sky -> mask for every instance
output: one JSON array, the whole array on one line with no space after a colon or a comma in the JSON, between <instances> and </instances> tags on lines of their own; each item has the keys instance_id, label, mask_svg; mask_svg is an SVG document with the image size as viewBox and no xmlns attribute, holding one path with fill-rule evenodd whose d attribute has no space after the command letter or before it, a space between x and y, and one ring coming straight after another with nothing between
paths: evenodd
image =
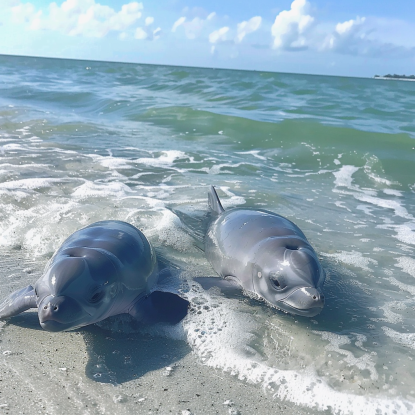
<instances>
[{"instance_id":1,"label":"sky","mask_svg":"<svg viewBox=\"0 0 415 415\"><path fill-rule=\"evenodd\" d=\"M48 0L0 0L0 54L173 65L332 75L369 77L390 73L415 74L415 0L401 0L397 3L383 0L255 0L144 0L139 2L126 0L69 0L52 2Z\"/></svg>"}]
</instances>

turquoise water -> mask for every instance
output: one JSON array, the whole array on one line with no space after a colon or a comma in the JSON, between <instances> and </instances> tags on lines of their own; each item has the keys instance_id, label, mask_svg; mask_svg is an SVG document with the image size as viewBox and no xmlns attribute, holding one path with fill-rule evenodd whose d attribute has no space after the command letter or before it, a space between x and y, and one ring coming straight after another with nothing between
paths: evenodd
<instances>
[{"instance_id":1,"label":"turquoise water","mask_svg":"<svg viewBox=\"0 0 415 415\"><path fill-rule=\"evenodd\" d=\"M311 320L283 314L253 300L240 301L197 289L187 293L197 311L188 315L179 334L166 332L163 336L189 345L199 364L234 375L233 382L254 384L265 389L267 399L286 402L305 409L333 413L412 413L415 405L415 254L415 82L300 75L0 56L0 247L10 258L17 253L43 266L67 236L75 230L99 219L123 219L141 228L155 245L182 264L181 278L190 284L194 276L215 274L170 209L182 209L200 216L207 208L207 186L216 185L225 207L242 206L266 208L288 217L301 228L320 255L328 276L325 286L326 306L322 313ZM2 274L1 295L18 288L23 280L32 281L33 274Z\"/></svg>"}]
</instances>

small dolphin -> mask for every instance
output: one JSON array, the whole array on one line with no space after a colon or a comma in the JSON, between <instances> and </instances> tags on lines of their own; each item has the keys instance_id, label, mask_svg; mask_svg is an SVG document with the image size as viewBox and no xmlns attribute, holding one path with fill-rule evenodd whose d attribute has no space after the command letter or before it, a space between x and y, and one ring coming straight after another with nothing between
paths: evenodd
<instances>
[{"instance_id":1,"label":"small dolphin","mask_svg":"<svg viewBox=\"0 0 415 415\"><path fill-rule=\"evenodd\" d=\"M212 219L209 224L204 239L204 249L206 257L216 272L231 283L236 283L245 291L266 300L269 304L286 312L303 316L312 317L320 313L324 305L324 297L322 289L325 278L325 273L314 250L301 230L291 221L275 213L263 210L235 208L225 211L213 186L211 186L208 196L208 202ZM205 288L216 285L223 288L226 284L222 279L215 283L216 278L199 278L195 279Z\"/></svg>"},{"instance_id":2,"label":"small dolphin","mask_svg":"<svg viewBox=\"0 0 415 415\"><path fill-rule=\"evenodd\" d=\"M138 320L152 323L162 321L174 324L181 320L186 315L189 302L172 293L154 291L159 275L158 265L154 250L142 232L128 223L119 221L99 221L77 231L67 238L48 263L43 274L33 286L30 285L9 295L0 306L0 319L11 317L31 308L37 308L40 324L44 330L55 332L75 329L104 320L108 317L128 312Z\"/></svg>"}]
</instances>

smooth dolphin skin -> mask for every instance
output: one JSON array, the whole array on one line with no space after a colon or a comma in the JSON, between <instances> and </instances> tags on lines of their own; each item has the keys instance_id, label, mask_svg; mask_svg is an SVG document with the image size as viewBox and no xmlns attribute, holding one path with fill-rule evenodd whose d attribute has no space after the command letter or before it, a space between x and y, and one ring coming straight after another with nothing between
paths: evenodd
<instances>
[{"instance_id":1,"label":"smooth dolphin skin","mask_svg":"<svg viewBox=\"0 0 415 415\"><path fill-rule=\"evenodd\" d=\"M320 313L324 305L324 297L322 289L325 278L325 273L319 261L316 253L307 240L304 234L293 222L275 213L264 210L256 210L236 208L225 211L222 206L213 185L208 194L209 205L213 218L208 227L204 240L206 257L216 271L221 277L235 281L246 291L255 294L264 299L273 306L290 313L308 317L312 317Z\"/></svg>"},{"instance_id":2,"label":"smooth dolphin skin","mask_svg":"<svg viewBox=\"0 0 415 415\"><path fill-rule=\"evenodd\" d=\"M173 294L161 292L152 292L158 280L158 266L154 250L142 232L128 223L119 221L99 221L77 231L67 238L48 263L43 274L33 287L29 286L13 293L0 305L0 319L14 316L30 308L37 308L40 324L44 330L55 332L74 329L101 321L108 317L124 313L129 313L138 319L148 322L167 321L174 324L179 321L186 315L188 302ZM162 313L166 307L167 319Z\"/></svg>"}]
</instances>

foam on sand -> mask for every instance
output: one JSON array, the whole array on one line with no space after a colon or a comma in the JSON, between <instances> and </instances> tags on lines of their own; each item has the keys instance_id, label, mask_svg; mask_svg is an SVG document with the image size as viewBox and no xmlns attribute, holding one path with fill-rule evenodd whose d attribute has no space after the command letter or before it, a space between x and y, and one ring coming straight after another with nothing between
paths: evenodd
<instances>
[{"instance_id":1,"label":"foam on sand","mask_svg":"<svg viewBox=\"0 0 415 415\"><path fill-rule=\"evenodd\" d=\"M227 372L243 381L262 385L265 390L276 398L322 411L326 410L338 414L364 414L389 413L410 414L414 409L413 403L404 399L396 398L385 398L381 396L365 396L334 389L310 367L300 370L287 370L268 366L256 347L248 346L255 343L257 323L254 315L238 310L236 304L215 295L211 296L194 286L187 295L193 307L192 314L185 320L184 325L189 343L203 364ZM351 342L349 338L331 333L315 332L330 342L326 350L341 353L347 365L351 365L362 371L368 370L373 381L379 377L369 352L358 358L348 351L340 347ZM356 341L362 343L366 340L364 335L356 334Z\"/></svg>"}]
</instances>

